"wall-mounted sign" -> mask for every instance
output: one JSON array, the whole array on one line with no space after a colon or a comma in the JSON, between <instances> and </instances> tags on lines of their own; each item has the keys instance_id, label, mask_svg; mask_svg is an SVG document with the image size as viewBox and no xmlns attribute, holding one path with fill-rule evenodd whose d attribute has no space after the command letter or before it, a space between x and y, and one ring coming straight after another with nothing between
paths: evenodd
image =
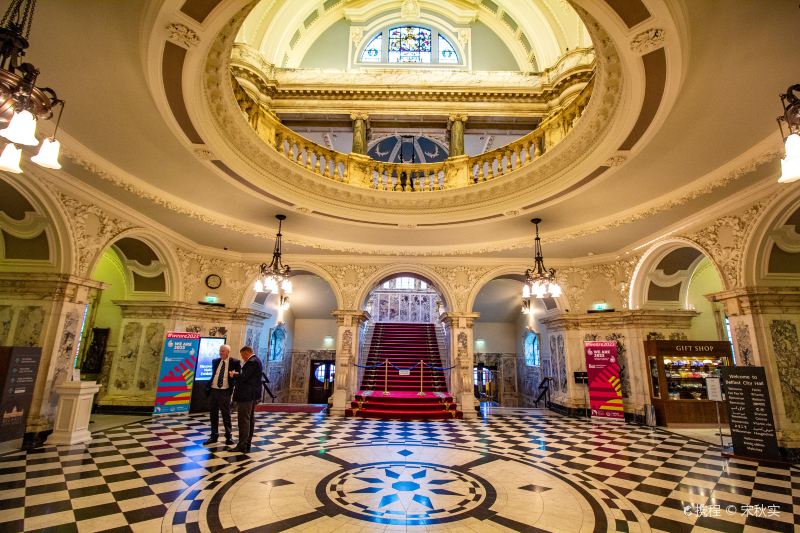
<instances>
[{"instance_id":1,"label":"wall-mounted sign","mask_svg":"<svg viewBox=\"0 0 800 533\"><path fill-rule=\"evenodd\" d=\"M190 404L192 387L195 377L195 369L200 339L200 335L196 333L178 332L168 332L165 339L154 410L154 414L160 414L182 412L188 412Z\"/></svg>"},{"instance_id":2,"label":"wall-mounted sign","mask_svg":"<svg viewBox=\"0 0 800 533\"><path fill-rule=\"evenodd\" d=\"M617 345L615 341L588 341L584 343L587 367L590 410L593 417L617 418L624 419L624 410L619 372L619 365L617 359Z\"/></svg>"},{"instance_id":3,"label":"wall-mounted sign","mask_svg":"<svg viewBox=\"0 0 800 533\"><path fill-rule=\"evenodd\" d=\"M727 396L728 417L733 445L735 455L775 461L780 461L781 457L778 446L764 367L745 366L739 367L727 366L720 369Z\"/></svg>"}]
</instances>

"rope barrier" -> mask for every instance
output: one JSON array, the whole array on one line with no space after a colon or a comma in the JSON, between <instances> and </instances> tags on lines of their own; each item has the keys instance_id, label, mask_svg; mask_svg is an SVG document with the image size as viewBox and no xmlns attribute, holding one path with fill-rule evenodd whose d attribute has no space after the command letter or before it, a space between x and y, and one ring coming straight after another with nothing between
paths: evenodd
<instances>
[{"instance_id":1,"label":"rope barrier","mask_svg":"<svg viewBox=\"0 0 800 533\"><path fill-rule=\"evenodd\" d=\"M373 365L365 365L355 364L355 366L360 368L369 369L376 368L384 365L386 363L384 362L380 362L380 363Z\"/></svg>"},{"instance_id":2,"label":"rope barrier","mask_svg":"<svg viewBox=\"0 0 800 533\"><path fill-rule=\"evenodd\" d=\"M456 367L458 365L454 365L447 367L436 367L425 362L424 364L430 368L434 370L441 370L439 371L449 370Z\"/></svg>"},{"instance_id":3,"label":"rope barrier","mask_svg":"<svg viewBox=\"0 0 800 533\"><path fill-rule=\"evenodd\" d=\"M388 363L397 370L400 371L410 371L414 369L420 365L420 363L417 363L411 367L407 368L401 368L397 366L394 363L390 362Z\"/></svg>"}]
</instances>

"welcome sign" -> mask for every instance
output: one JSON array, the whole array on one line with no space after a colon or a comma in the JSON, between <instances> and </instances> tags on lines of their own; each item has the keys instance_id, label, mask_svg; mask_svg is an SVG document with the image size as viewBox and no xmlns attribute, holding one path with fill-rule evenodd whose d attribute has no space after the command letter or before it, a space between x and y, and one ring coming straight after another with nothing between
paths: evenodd
<instances>
[{"instance_id":1,"label":"welcome sign","mask_svg":"<svg viewBox=\"0 0 800 533\"><path fill-rule=\"evenodd\" d=\"M624 419L624 409L621 391L620 370L617 358L617 346L615 341L588 341L584 343L587 369L591 417L599 417Z\"/></svg>"},{"instance_id":2,"label":"welcome sign","mask_svg":"<svg viewBox=\"0 0 800 533\"><path fill-rule=\"evenodd\" d=\"M177 332L168 332L165 339L154 410L154 414L188 412L190 404L192 387L195 375L195 368L201 335L195 333Z\"/></svg>"}]
</instances>

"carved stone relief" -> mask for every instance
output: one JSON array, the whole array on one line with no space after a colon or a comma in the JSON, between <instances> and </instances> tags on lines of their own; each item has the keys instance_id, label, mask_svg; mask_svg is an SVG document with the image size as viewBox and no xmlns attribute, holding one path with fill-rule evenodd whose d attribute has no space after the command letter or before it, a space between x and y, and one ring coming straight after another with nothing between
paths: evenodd
<instances>
[{"instance_id":1,"label":"carved stone relief","mask_svg":"<svg viewBox=\"0 0 800 533\"><path fill-rule=\"evenodd\" d=\"M39 306L25 306L18 309L17 324L13 342L13 346L41 346L41 336L45 313L44 309Z\"/></svg>"},{"instance_id":2,"label":"carved stone relief","mask_svg":"<svg viewBox=\"0 0 800 533\"><path fill-rule=\"evenodd\" d=\"M60 385L64 380L69 379L69 375L73 367L75 354L76 346L80 332L80 315L75 309L67 313L64 318L61 340L58 346L50 392L50 402L47 403L51 408L57 405L58 396L53 387Z\"/></svg>"},{"instance_id":3,"label":"carved stone relief","mask_svg":"<svg viewBox=\"0 0 800 533\"><path fill-rule=\"evenodd\" d=\"M561 390L560 370L557 347L557 340L555 335L551 335L549 338L550 356L549 363L549 370L548 374L552 379L551 383L553 391L557 392Z\"/></svg>"},{"instance_id":4,"label":"carved stone relief","mask_svg":"<svg viewBox=\"0 0 800 533\"><path fill-rule=\"evenodd\" d=\"M559 333L556 337L557 345L557 354L558 360L560 389L563 393L567 391L567 382L568 378L567 373L566 358L564 342L564 337Z\"/></svg>"},{"instance_id":5,"label":"carved stone relief","mask_svg":"<svg viewBox=\"0 0 800 533\"><path fill-rule=\"evenodd\" d=\"M200 37L194 30L183 24L179 23L171 23L166 26L167 35L169 40L188 48L195 46L200 42Z\"/></svg>"},{"instance_id":6,"label":"carved stone relief","mask_svg":"<svg viewBox=\"0 0 800 533\"><path fill-rule=\"evenodd\" d=\"M797 327L791 320L773 320L770 324L770 330L779 378L787 417L793 422L800 423L800 346Z\"/></svg>"},{"instance_id":7,"label":"carved stone relief","mask_svg":"<svg viewBox=\"0 0 800 533\"><path fill-rule=\"evenodd\" d=\"M340 289L345 305L352 309L358 309L362 302L357 301L359 293L366 283L368 279L378 270L379 266L370 264L321 264L320 266L331 275Z\"/></svg>"},{"instance_id":8,"label":"carved stone relief","mask_svg":"<svg viewBox=\"0 0 800 533\"><path fill-rule=\"evenodd\" d=\"M754 365L754 357L752 343L750 335L749 326L746 324L738 324L733 327L733 333L736 350L735 353L737 361L736 362L738 366L750 366Z\"/></svg>"},{"instance_id":9,"label":"carved stone relief","mask_svg":"<svg viewBox=\"0 0 800 533\"><path fill-rule=\"evenodd\" d=\"M458 265L454 266L437 265L432 269L444 279L456 302L448 302L457 310L470 311L465 308L469 294L479 281L492 267L480 265L478 266Z\"/></svg>"},{"instance_id":10,"label":"carved stone relief","mask_svg":"<svg viewBox=\"0 0 800 533\"><path fill-rule=\"evenodd\" d=\"M630 49L642 55L663 46L665 35L665 31L660 28L650 28L634 36L630 43Z\"/></svg>"}]
</instances>

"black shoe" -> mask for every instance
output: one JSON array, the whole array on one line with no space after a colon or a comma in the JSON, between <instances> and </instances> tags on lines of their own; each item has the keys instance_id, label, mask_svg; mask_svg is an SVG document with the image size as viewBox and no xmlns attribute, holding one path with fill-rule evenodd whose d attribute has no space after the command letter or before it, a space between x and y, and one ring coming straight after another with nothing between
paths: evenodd
<instances>
[{"instance_id":1,"label":"black shoe","mask_svg":"<svg viewBox=\"0 0 800 533\"><path fill-rule=\"evenodd\" d=\"M203 445L208 445L213 444L217 442L218 438L217 436L212 436L203 442Z\"/></svg>"},{"instance_id":2,"label":"black shoe","mask_svg":"<svg viewBox=\"0 0 800 533\"><path fill-rule=\"evenodd\" d=\"M227 450L231 452L243 453L247 453L247 449L243 446L238 445L236 446Z\"/></svg>"},{"instance_id":3,"label":"black shoe","mask_svg":"<svg viewBox=\"0 0 800 533\"><path fill-rule=\"evenodd\" d=\"M225 444L230 446L234 444L234 440L230 437L226 437Z\"/></svg>"}]
</instances>

